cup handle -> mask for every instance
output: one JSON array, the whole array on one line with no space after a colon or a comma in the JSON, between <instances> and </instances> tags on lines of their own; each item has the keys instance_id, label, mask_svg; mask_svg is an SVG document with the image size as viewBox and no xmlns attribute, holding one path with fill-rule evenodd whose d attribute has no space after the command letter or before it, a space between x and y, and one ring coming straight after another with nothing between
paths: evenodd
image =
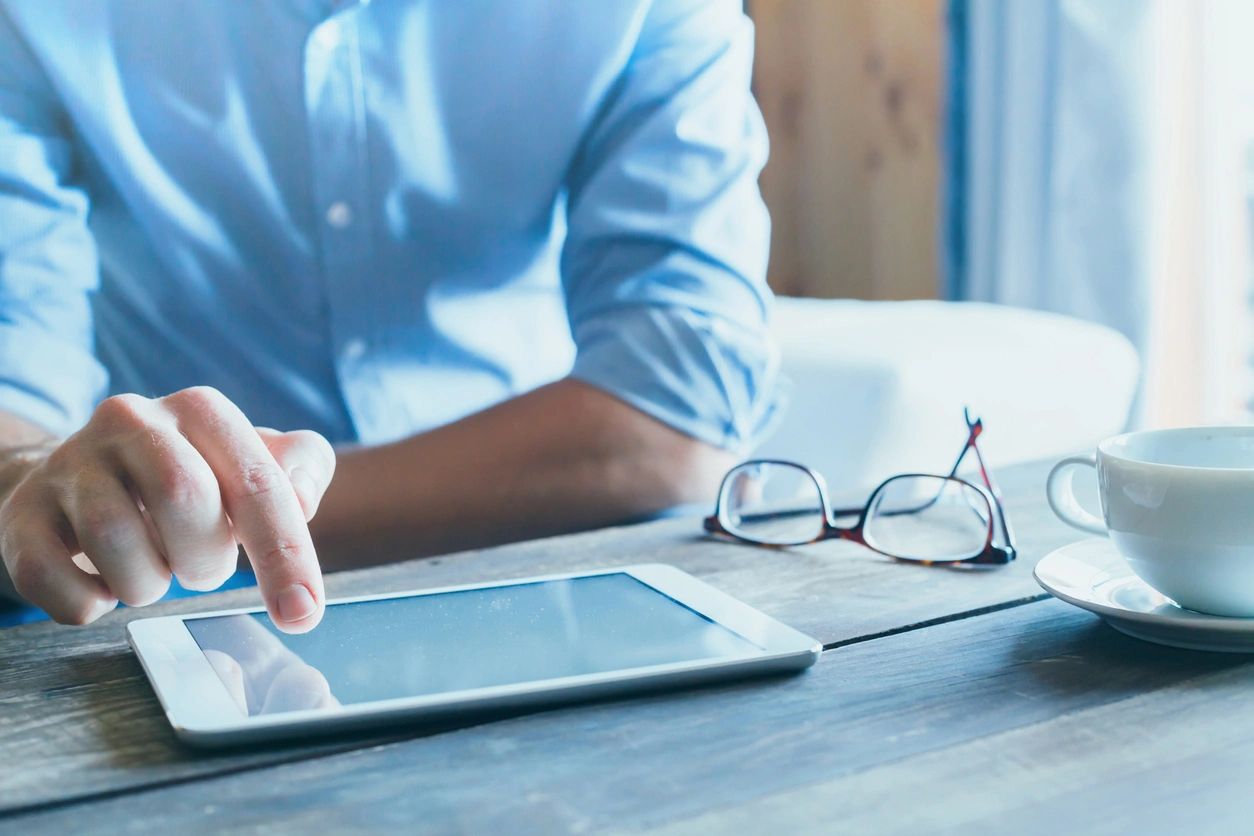
<instances>
[{"instance_id":1,"label":"cup handle","mask_svg":"<svg viewBox=\"0 0 1254 836\"><path fill-rule=\"evenodd\" d=\"M1061 520L1075 528L1094 534L1104 535L1109 532L1102 519L1083 508L1076 499L1074 492L1074 474L1065 480L1060 478L1065 471L1077 466L1087 466L1096 469L1096 453L1090 453L1085 455L1069 457L1057 463L1052 469L1047 479L1047 497L1050 507Z\"/></svg>"}]
</instances>

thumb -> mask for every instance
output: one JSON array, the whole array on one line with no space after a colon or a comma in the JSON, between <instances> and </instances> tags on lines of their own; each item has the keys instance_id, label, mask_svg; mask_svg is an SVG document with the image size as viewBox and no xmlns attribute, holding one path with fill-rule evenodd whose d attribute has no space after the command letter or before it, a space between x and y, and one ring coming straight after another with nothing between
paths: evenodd
<instances>
[{"instance_id":1,"label":"thumb","mask_svg":"<svg viewBox=\"0 0 1254 836\"><path fill-rule=\"evenodd\" d=\"M335 471L336 460L334 451L330 444L322 435L310 430L301 430L282 432L269 428L257 427L256 431L287 476L299 500L307 522L312 519Z\"/></svg>"}]
</instances>

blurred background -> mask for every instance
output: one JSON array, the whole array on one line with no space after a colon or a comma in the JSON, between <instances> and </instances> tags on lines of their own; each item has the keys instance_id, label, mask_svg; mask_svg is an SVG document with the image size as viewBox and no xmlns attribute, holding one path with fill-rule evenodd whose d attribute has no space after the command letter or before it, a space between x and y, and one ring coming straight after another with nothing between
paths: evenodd
<instances>
[{"instance_id":1,"label":"blurred background","mask_svg":"<svg viewBox=\"0 0 1254 836\"><path fill-rule=\"evenodd\" d=\"M1142 378L1130 423L1145 426L1254 421L1254 258L1254 48L1254 4L1246 0L748 0L759 36L754 86L770 130L773 151L761 183L774 220L770 284L783 295L876 300L930 299L986 301L1065 314L1112 327L1126 336L1140 354Z\"/></svg>"}]
</instances>

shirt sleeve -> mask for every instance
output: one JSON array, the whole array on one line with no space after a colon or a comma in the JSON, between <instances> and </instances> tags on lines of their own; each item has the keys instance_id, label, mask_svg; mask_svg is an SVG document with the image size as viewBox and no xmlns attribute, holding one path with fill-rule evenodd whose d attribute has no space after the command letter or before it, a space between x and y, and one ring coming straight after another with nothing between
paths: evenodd
<instances>
[{"instance_id":1,"label":"shirt sleeve","mask_svg":"<svg viewBox=\"0 0 1254 836\"><path fill-rule=\"evenodd\" d=\"M608 392L682 432L724 448L739 450L751 445L766 431L777 406L776 384L778 355L766 329L772 295L765 283L770 223L756 183L768 150L765 130L750 88L754 29L736 0L656 0L643 17L635 47L585 137L567 184L567 237L562 256L562 276L577 354L572 376Z\"/></svg>"},{"instance_id":2,"label":"shirt sleeve","mask_svg":"<svg viewBox=\"0 0 1254 836\"><path fill-rule=\"evenodd\" d=\"M86 223L87 201L84 192L73 184L73 153L65 120L47 79L4 13L0 10L0 115L0 408L60 435L67 434L82 425L107 386L107 375L94 355L89 294L98 286L99 270L95 247Z\"/></svg>"}]
</instances>

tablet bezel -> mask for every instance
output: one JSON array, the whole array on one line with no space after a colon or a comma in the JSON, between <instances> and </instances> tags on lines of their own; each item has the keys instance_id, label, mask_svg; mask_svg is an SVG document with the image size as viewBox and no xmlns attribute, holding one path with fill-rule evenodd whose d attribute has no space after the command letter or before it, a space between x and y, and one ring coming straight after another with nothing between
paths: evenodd
<instances>
[{"instance_id":1,"label":"tablet bezel","mask_svg":"<svg viewBox=\"0 0 1254 836\"><path fill-rule=\"evenodd\" d=\"M431 595L624 573L760 647L761 651L711 659L672 663L426 695L351 704L334 708L249 716L240 711L184 623L188 620L265 612L257 607L138 619L127 624L128 639L155 690L169 722L182 740L202 745L222 745L360 727L400 718L433 717L464 711L517 708L625 692L668 683L679 685L718 678L734 669L744 675L805 668L814 663L822 650L821 644L677 568L664 564L642 564L591 571L580 571L393 593L349 597L329 601L326 606Z\"/></svg>"}]
</instances>

